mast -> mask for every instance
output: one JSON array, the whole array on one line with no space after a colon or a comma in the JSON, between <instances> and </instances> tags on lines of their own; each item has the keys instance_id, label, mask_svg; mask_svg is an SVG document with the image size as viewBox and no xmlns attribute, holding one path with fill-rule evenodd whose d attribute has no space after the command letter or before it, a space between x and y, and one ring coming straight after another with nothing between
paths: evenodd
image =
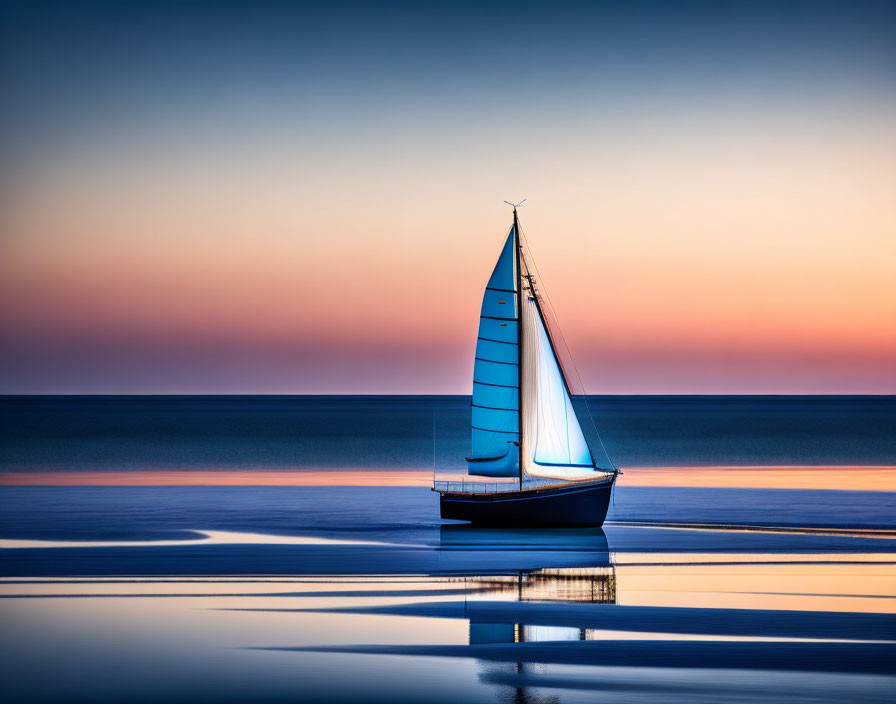
<instances>
[{"instance_id":1,"label":"mast","mask_svg":"<svg viewBox=\"0 0 896 704\"><path fill-rule=\"evenodd\" d=\"M517 376L518 398L518 455L519 489L523 487L524 430L523 407L523 376L522 372L523 358L523 297L521 259L521 242L516 204L513 209L513 225L515 244L516 286L518 290L517 299L517 331L518 335L517 344L518 355Z\"/></svg>"}]
</instances>

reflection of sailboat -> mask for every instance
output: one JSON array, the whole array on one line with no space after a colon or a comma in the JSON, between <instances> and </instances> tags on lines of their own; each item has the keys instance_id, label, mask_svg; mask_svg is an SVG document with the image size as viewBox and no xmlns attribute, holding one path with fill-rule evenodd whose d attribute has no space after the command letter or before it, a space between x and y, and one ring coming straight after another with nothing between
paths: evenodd
<instances>
[{"instance_id":1,"label":"reflection of sailboat","mask_svg":"<svg viewBox=\"0 0 896 704\"><path fill-rule=\"evenodd\" d=\"M523 248L517 210L514 206L513 223L484 294L474 366L472 409L472 456L467 458L469 475L516 478L516 483L436 482L433 490L439 491L442 518L506 525L602 525L617 473L597 437L591 446L584 435L573 405L568 380L561 365L535 277ZM597 457L592 450L600 446Z\"/></svg>"},{"instance_id":2,"label":"reflection of sailboat","mask_svg":"<svg viewBox=\"0 0 896 704\"><path fill-rule=\"evenodd\" d=\"M562 568L520 572L515 576L474 577L464 579L468 600L499 599L523 602L528 601L614 604L616 600L615 569L611 566L588 568ZM587 640L593 638L593 630L579 627L537 624L529 625L520 622L508 623L496 623L479 620L475 613L468 612L469 622L469 641L471 645L494 643L512 643L550 641Z\"/></svg>"},{"instance_id":3,"label":"reflection of sailboat","mask_svg":"<svg viewBox=\"0 0 896 704\"><path fill-rule=\"evenodd\" d=\"M599 527L572 527L564 528L540 527L536 528L480 526L467 524L442 524L440 528L440 550L448 551L480 552L485 555L495 555L498 551L518 558L507 573L515 573L520 569L532 569L530 561L522 559L531 554L542 554L542 562L534 567L538 568L550 566L609 565L609 548L605 532ZM582 560L572 565L560 561L567 554L581 554ZM493 565L492 569L496 572L503 570L504 566Z\"/></svg>"},{"instance_id":4,"label":"reflection of sailboat","mask_svg":"<svg viewBox=\"0 0 896 704\"><path fill-rule=\"evenodd\" d=\"M572 568L610 565L606 536L600 527L503 527L462 524L444 524L440 527L439 572L458 575L516 575L520 572L528 573L547 568Z\"/></svg>"},{"instance_id":5,"label":"reflection of sailboat","mask_svg":"<svg viewBox=\"0 0 896 704\"><path fill-rule=\"evenodd\" d=\"M587 559L575 566L549 566L538 568L504 569L496 568L493 572L449 579L464 584L467 615L471 623L471 642L523 642L528 627L522 624L515 618L504 618L501 624L495 623L494 614L523 614L522 610L512 608L512 602L575 603L612 604L616 602L616 576L605 534L601 528L557 529L487 528L465 525L443 525L441 529L441 549L446 550L478 550L490 553L497 551L510 551L523 554L536 551L540 554L555 554L573 550ZM492 628L500 639L482 640L473 633L485 634ZM490 609L490 602L501 602L497 610Z\"/></svg>"},{"instance_id":6,"label":"reflection of sailboat","mask_svg":"<svg viewBox=\"0 0 896 704\"><path fill-rule=\"evenodd\" d=\"M524 571L512 576L481 576L464 578L468 602L495 600L524 602L529 601L567 603L616 604L616 580L614 567L610 565L584 568L564 568ZM487 610L481 612L469 608L467 613L470 623L470 644L535 642L540 641L591 640L594 636L594 629L564 625L539 624L531 625L517 621L496 623L489 619Z\"/></svg>"},{"instance_id":7,"label":"reflection of sailboat","mask_svg":"<svg viewBox=\"0 0 896 704\"><path fill-rule=\"evenodd\" d=\"M521 570L515 575L479 576L464 578L470 599L496 598L513 600L521 602L528 601L575 603L594 603L613 604L616 600L615 570L611 564L606 566L566 568L547 568L539 570Z\"/></svg>"},{"instance_id":8,"label":"reflection of sailboat","mask_svg":"<svg viewBox=\"0 0 896 704\"><path fill-rule=\"evenodd\" d=\"M600 528L551 530L499 529L477 529L471 526L442 526L442 547L457 546L483 547L488 544L522 550L553 545L562 550L564 546L579 550L593 549L593 563L588 566L540 568L500 574L480 575L452 579L465 583L465 614L469 621L469 645L540 643L593 640L599 635L594 628L575 625L564 610L558 618L544 615L545 608L551 613L553 604L562 609L561 604L616 604L616 576L604 533ZM498 700L538 704L557 701L556 697L540 693L531 678L542 666L526 662L523 654L517 662L479 661L479 680L498 686ZM533 605L541 611L535 623L525 623Z\"/></svg>"}]
</instances>

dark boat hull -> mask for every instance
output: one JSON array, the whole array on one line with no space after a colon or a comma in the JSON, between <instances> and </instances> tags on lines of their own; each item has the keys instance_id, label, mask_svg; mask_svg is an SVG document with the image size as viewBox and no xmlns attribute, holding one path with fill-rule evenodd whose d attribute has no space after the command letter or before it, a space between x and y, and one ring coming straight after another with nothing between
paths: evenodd
<instances>
[{"instance_id":1,"label":"dark boat hull","mask_svg":"<svg viewBox=\"0 0 896 704\"><path fill-rule=\"evenodd\" d=\"M517 526L601 526L605 520L615 480L593 483L489 494L479 494L455 492L440 492L441 517L486 525Z\"/></svg>"}]
</instances>

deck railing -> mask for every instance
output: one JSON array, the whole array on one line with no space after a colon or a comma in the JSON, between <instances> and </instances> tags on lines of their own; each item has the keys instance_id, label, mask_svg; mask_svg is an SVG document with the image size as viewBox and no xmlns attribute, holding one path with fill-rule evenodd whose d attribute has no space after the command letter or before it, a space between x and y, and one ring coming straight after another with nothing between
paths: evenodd
<instances>
[{"instance_id":1,"label":"deck railing","mask_svg":"<svg viewBox=\"0 0 896 704\"><path fill-rule=\"evenodd\" d=\"M498 493L516 491L520 488L517 482L512 483L508 482L475 482L460 480L458 481L434 481L434 487L436 491L445 492L478 493Z\"/></svg>"},{"instance_id":2,"label":"deck railing","mask_svg":"<svg viewBox=\"0 0 896 704\"><path fill-rule=\"evenodd\" d=\"M567 485L571 482L557 478L543 478L525 477L521 487L519 482L485 482L464 480L444 481L434 480L433 489L439 492L449 492L483 494L492 494L512 492L529 489L549 488L555 486ZM604 476L608 481L612 474L608 474ZM596 473L595 480L601 479Z\"/></svg>"}]
</instances>

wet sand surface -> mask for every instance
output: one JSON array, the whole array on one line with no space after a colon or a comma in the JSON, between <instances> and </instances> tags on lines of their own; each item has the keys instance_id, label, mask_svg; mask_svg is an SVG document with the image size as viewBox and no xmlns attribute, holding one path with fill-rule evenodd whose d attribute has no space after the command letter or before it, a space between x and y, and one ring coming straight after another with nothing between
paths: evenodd
<instances>
[{"instance_id":1,"label":"wet sand surface","mask_svg":"<svg viewBox=\"0 0 896 704\"><path fill-rule=\"evenodd\" d=\"M889 492L623 486L604 529L483 529L438 521L433 493L411 487L4 487L0 494L11 510L0 521L0 677L5 701L332 701L537 702L894 701L896 689L896 510ZM661 520L675 516L688 525Z\"/></svg>"},{"instance_id":2,"label":"wet sand surface","mask_svg":"<svg viewBox=\"0 0 896 704\"><path fill-rule=\"evenodd\" d=\"M621 475L604 529L483 530L439 520L437 496L428 489L434 471L450 476L469 449L470 397L5 397L0 407L0 702L511 702L546 703L595 702L896 702L896 401L893 397L590 397L587 402Z\"/></svg>"}]
</instances>

